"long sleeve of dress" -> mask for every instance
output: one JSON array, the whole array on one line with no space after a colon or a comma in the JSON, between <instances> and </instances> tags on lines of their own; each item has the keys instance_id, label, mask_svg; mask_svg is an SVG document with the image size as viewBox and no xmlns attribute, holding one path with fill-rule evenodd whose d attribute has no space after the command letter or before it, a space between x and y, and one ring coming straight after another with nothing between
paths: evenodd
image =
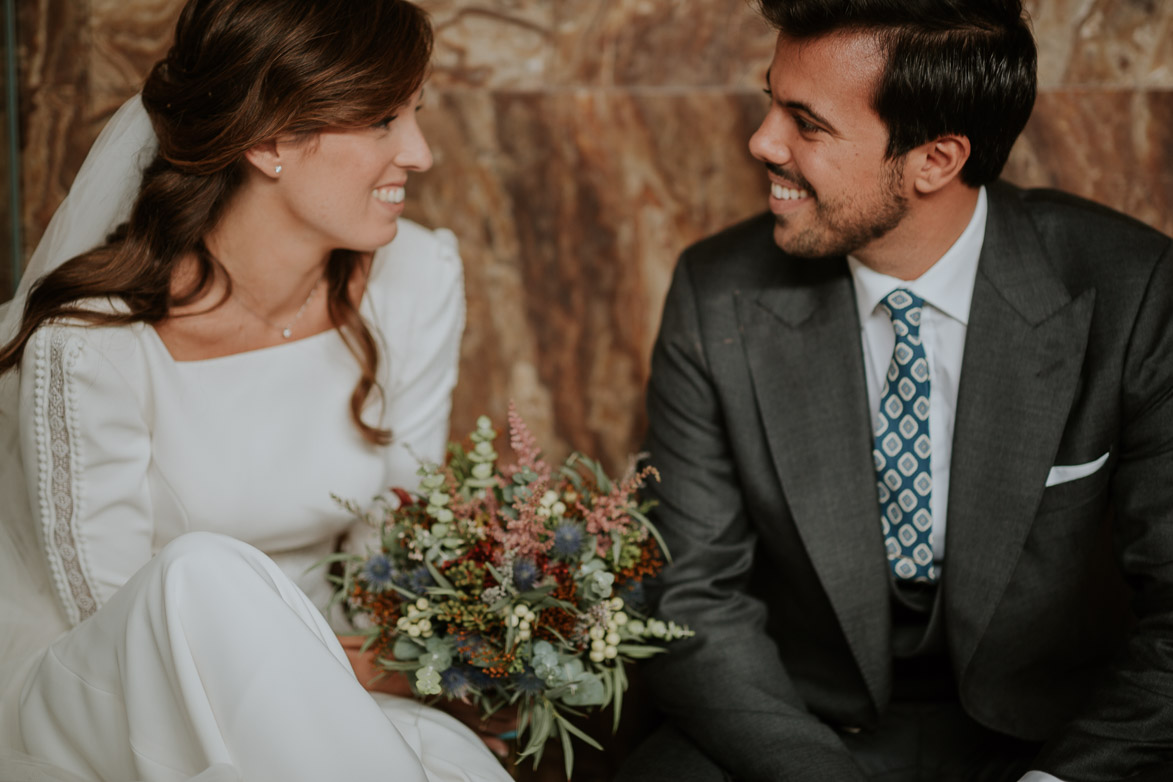
<instances>
[{"instance_id":1,"label":"long sleeve of dress","mask_svg":"<svg viewBox=\"0 0 1173 782\"><path fill-rule=\"evenodd\" d=\"M421 259L413 273L423 277L422 284L410 288L427 292L412 302L411 336L402 355L391 355L392 387L387 389L388 403L387 422L392 431L393 443L388 452L388 478L412 490L416 485L416 473L420 460L439 462L444 460L453 392L457 379L461 340L465 323L465 303L462 268L455 237L449 230L434 231L429 256Z\"/></svg>"},{"instance_id":2,"label":"long sleeve of dress","mask_svg":"<svg viewBox=\"0 0 1173 782\"><path fill-rule=\"evenodd\" d=\"M465 301L462 264L455 235L445 229L429 231L411 223L401 225L401 234L378 261L377 275L392 274L398 282L385 299L373 299L374 315L379 322L389 379L383 423L392 432L392 443L385 450L385 491L392 488L417 489L421 462L442 462L445 458L453 391L457 380L461 344L465 323ZM357 522L343 542L343 551L362 555L377 547L377 531L371 527ZM405 328L407 339L397 332Z\"/></svg>"},{"instance_id":3,"label":"long sleeve of dress","mask_svg":"<svg viewBox=\"0 0 1173 782\"><path fill-rule=\"evenodd\" d=\"M150 433L142 415L143 398L122 373L134 364L134 355L122 356L117 368L106 354L111 351L135 351L133 340L124 339L118 330L52 325L37 331L27 348L21 372L21 449L35 528L56 596L72 625L90 616L151 557L153 526L150 496L146 477L151 461Z\"/></svg>"}]
</instances>

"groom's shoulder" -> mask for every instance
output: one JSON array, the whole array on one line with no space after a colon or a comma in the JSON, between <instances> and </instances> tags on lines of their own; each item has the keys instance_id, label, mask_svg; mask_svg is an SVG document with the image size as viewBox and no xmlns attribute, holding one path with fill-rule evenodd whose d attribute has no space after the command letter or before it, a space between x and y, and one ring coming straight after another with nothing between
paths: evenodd
<instances>
[{"instance_id":1,"label":"groom's shoulder","mask_svg":"<svg viewBox=\"0 0 1173 782\"><path fill-rule=\"evenodd\" d=\"M739 287L750 284L776 269L787 257L776 245L773 237L774 217L766 212L734 224L687 247L680 255L678 273L687 273L697 285L705 289Z\"/></svg>"},{"instance_id":2,"label":"groom's shoulder","mask_svg":"<svg viewBox=\"0 0 1173 782\"><path fill-rule=\"evenodd\" d=\"M1013 211L1028 218L1046 245L1079 255L1092 254L1111 256L1122 252L1151 251L1162 252L1171 244L1169 236L1131 216L1094 201L1063 191L1047 188L1021 188L999 181L988 187L991 203Z\"/></svg>"}]
</instances>

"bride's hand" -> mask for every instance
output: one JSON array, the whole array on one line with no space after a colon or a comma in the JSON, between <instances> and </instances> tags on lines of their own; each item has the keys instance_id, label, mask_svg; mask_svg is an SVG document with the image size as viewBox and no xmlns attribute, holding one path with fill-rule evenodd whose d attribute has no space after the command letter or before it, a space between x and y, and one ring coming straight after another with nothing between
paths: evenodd
<instances>
[{"instance_id":1,"label":"bride's hand","mask_svg":"<svg viewBox=\"0 0 1173 782\"><path fill-rule=\"evenodd\" d=\"M486 720L481 718L480 710L475 705L453 700L441 700L436 706L459 720L475 732L492 752L500 758L508 757L509 749L507 741L500 736L516 732L518 720L517 707L508 707L498 711ZM357 679L369 690L409 698L413 696L407 679L403 673L383 671L376 663L373 651L361 651L365 636L340 636L339 640L348 657Z\"/></svg>"}]
</instances>

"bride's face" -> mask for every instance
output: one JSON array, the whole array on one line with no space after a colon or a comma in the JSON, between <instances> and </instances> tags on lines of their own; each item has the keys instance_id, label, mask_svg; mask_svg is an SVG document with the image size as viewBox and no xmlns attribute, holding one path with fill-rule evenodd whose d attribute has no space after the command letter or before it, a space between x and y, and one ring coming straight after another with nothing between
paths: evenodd
<instances>
[{"instance_id":1,"label":"bride's face","mask_svg":"<svg viewBox=\"0 0 1173 782\"><path fill-rule=\"evenodd\" d=\"M302 241L322 244L324 250L342 248L369 252L391 241L397 232L397 219L403 212L409 173L426 171L432 164L432 155L416 119L422 96L422 89L405 104L390 112L386 120L369 128L324 131L310 138L283 147L280 161L282 169L277 179L281 203L288 212L291 233Z\"/></svg>"}]
</instances>

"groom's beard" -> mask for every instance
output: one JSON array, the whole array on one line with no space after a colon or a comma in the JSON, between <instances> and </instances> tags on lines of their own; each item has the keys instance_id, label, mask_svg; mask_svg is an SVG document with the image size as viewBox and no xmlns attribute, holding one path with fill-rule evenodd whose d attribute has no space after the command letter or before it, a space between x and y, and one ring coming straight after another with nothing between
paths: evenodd
<instances>
[{"instance_id":1,"label":"groom's beard","mask_svg":"<svg viewBox=\"0 0 1173 782\"><path fill-rule=\"evenodd\" d=\"M886 163L874 190L869 193L854 192L839 196L821 196L808 180L796 171L770 162L765 163L767 170L807 191L811 199L810 208L794 213L776 216L775 240L784 251L795 256L812 258L845 256L853 253L893 230L909 212L908 200L903 194L902 158Z\"/></svg>"}]
</instances>

